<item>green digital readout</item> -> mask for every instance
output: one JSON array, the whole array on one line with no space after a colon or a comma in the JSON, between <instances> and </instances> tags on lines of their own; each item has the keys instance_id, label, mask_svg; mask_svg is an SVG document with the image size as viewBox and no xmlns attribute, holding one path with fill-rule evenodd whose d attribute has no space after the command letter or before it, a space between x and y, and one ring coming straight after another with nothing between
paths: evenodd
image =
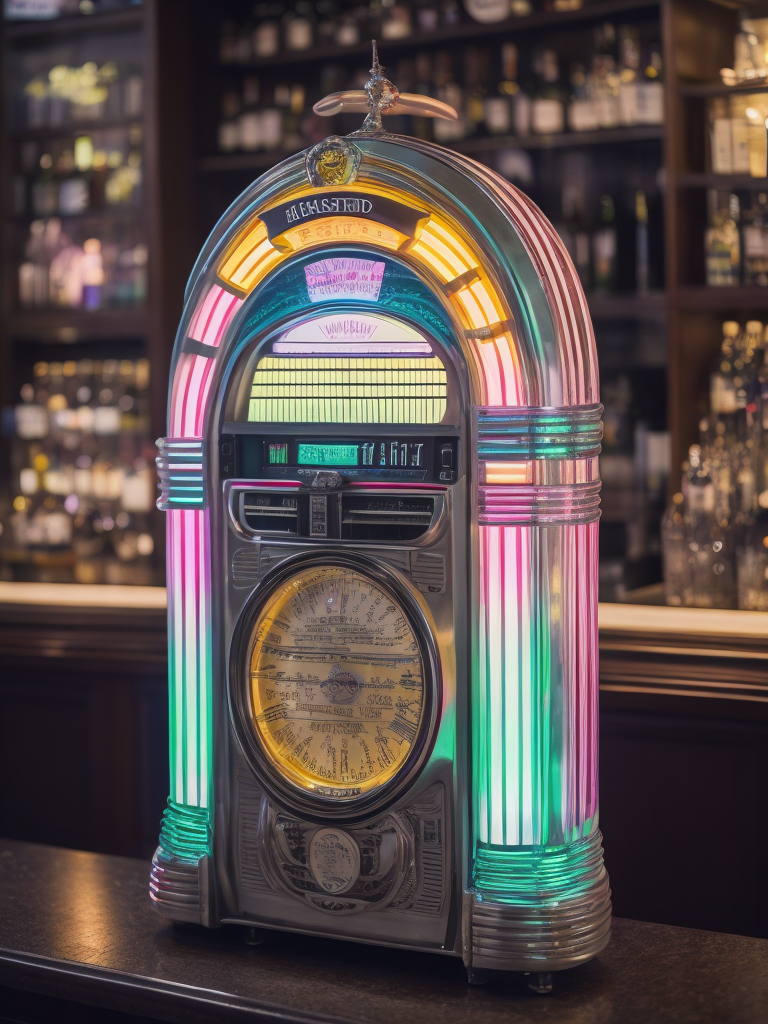
<instances>
[{"instance_id":1,"label":"green digital readout","mask_svg":"<svg viewBox=\"0 0 768 1024\"><path fill-rule=\"evenodd\" d=\"M269 464L285 464L288 460L288 443L269 443L268 450Z\"/></svg>"},{"instance_id":2,"label":"green digital readout","mask_svg":"<svg viewBox=\"0 0 768 1024\"><path fill-rule=\"evenodd\" d=\"M358 465L358 445L342 444L317 444L299 443L297 461L299 465Z\"/></svg>"}]
</instances>

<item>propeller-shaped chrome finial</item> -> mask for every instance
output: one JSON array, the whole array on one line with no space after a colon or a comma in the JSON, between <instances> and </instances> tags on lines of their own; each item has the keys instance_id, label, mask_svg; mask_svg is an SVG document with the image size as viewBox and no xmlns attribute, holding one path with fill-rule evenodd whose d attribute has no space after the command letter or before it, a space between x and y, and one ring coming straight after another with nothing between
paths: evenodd
<instances>
[{"instance_id":1,"label":"propeller-shaped chrome finial","mask_svg":"<svg viewBox=\"0 0 768 1024\"><path fill-rule=\"evenodd\" d=\"M383 131L382 114L398 113L458 120L458 115L454 109L441 101L416 94L402 94L383 74L384 69L379 61L376 41L372 40L372 66L370 70L370 77L363 90L350 90L333 93L316 103L313 108L314 112L322 116L331 116L339 113L366 112L366 117L359 133L369 134Z\"/></svg>"},{"instance_id":2,"label":"propeller-shaped chrome finial","mask_svg":"<svg viewBox=\"0 0 768 1024\"><path fill-rule=\"evenodd\" d=\"M390 107L397 103L399 96L399 91L383 74L384 69L379 62L376 40L372 40L372 65L370 69L370 77L364 88L368 98L368 105L369 111L366 117L361 130L368 133L382 130L381 114Z\"/></svg>"}]
</instances>

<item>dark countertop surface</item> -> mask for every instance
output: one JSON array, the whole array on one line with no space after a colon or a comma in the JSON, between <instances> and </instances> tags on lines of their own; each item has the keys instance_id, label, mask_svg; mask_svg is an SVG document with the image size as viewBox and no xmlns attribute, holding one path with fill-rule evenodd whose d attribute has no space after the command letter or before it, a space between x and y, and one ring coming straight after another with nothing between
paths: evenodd
<instances>
[{"instance_id":1,"label":"dark countertop surface","mask_svg":"<svg viewBox=\"0 0 768 1024\"><path fill-rule=\"evenodd\" d=\"M588 965L555 975L555 991L547 997L530 993L522 976L501 977L483 988L468 988L461 962L453 958L274 933L262 947L247 947L242 929L176 931L154 912L148 897L149 864L134 860L0 840L0 1020L134 1021L142 1017L168 1021L201 1022L239 1020L279 1022L359 1022L363 1024L486 1024L528 1022L559 1024L762 1024L768 1023L768 941L615 918L610 946ZM25 1001L48 1000L47 1009L21 1014ZM78 1011L75 1017L60 1014L61 1006Z\"/></svg>"}]
</instances>

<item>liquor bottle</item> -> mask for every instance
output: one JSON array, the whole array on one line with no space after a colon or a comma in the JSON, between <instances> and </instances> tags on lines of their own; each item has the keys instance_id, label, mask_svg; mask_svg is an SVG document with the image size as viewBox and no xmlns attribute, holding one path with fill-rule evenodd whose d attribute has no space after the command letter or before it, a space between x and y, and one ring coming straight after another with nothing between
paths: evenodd
<instances>
[{"instance_id":1,"label":"liquor bottle","mask_svg":"<svg viewBox=\"0 0 768 1024\"><path fill-rule=\"evenodd\" d=\"M619 78L616 65L616 33L614 23L606 22L596 28L594 32L594 50L593 63L594 91L599 127L608 129L617 127L620 123L619 92Z\"/></svg>"},{"instance_id":2,"label":"liquor bottle","mask_svg":"<svg viewBox=\"0 0 768 1024\"><path fill-rule=\"evenodd\" d=\"M685 500L682 492L678 492L673 495L672 500L662 519L661 528L665 599L666 603L671 606L686 606L692 603L691 582L690 553L687 541Z\"/></svg>"},{"instance_id":3,"label":"liquor bottle","mask_svg":"<svg viewBox=\"0 0 768 1024\"><path fill-rule=\"evenodd\" d=\"M498 135L509 134L512 126L512 105L514 98L520 89L517 79L517 48L514 43L506 42L500 48L498 61L496 89L490 91L483 101L485 126L489 134Z\"/></svg>"},{"instance_id":4,"label":"liquor bottle","mask_svg":"<svg viewBox=\"0 0 768 1024\"><path fill-rule=\"evenodd\" d=\"M333 0L320 0L314 5L316 16L315 33L316 45L321 49L334 45L339 15L338 4Z\"/></svg>"},{"instance_id":5,"label":"liquor bottle","mask_svg":"<svg viewBox=\"0 0 768 1024\"><path fill-rule=\"evenodd\" d=\"M440 0L441 22L444 27L454 27L460 24L462 20L462 11L460 3L456 0Z\"/></svg>"},{"instance_id":6,"label":"liquor bottle","mask_svg":"<svg viewBox=\"0 0 768 1024\"><path fill-rule=\"evenodd\" d=\"M366 8L362 6L351 10L345 10L337 22L335 40L336 45L343 46L357 46L363 37L363 32L369 20Z\"/></svg>"},{"instance_id":7,"label":"liquor bottle","mask_svg":"<svg viewBox=\"0 0 768 1024\"><path fill-rule=\"evenodd\" d=\"M259 107L260 93L260 86L258 78L249 75L243 79L242 103L232 104L232 109L241 108L237 121L237 128L236 135L238 147L247 151L253 151L263 147L262 134L262 112Z\"/></svg>"},{"instance_id":8,"label":"liquor bottle","mask_svg":"<svg viewBox=\"0 0 768 1024\"><path fill-rule=\"evenodd\" d=\"M271 96L267 94L260 112L259 121L259 138L260 148L268 150L278 149L282 143L283 135L283 117L285 109L290 106L290 87L284 83L279 83L274 86Z\"/></svg>"},{"instance_id":9,"label":"liquor bottle","mask_svg":"<svg viewBox=\"0 0 768 1024\"><path fill-rule=\"evenodd\" d=\"M735 366L738 350L740 327L737 321L727 321L722 324L722 339L720 351L714 362L710 374L710 409L713 416L728 425L732 423L731 417L735 416L737 408L737 388L735 381L737 374Z\"/></svg>"},{"instance_id":10,"label":"liquor bottle","mask_svg":"<svg viewBox=\"0 0 768 1024\"><path fill-rule=\"evenodd\" d=\"M737 557L738 607L745 610L768 611L768 506L768 493L764 492L760 497L760 507L751 524L747 529Z\"/></svg>"},{"instance_id":11,"label":"liquor bottle","mask_svg":"<svg viewBox=\"0 0 768 1024\"><path fill-rule=\"evenodd\" d=\"M283 4L267 3L259 3L255 9L256 24L253 33L252 40L253 54L257 59L268 58L276 55L280 49L280 22Z\"/></svg>"},{"instance_id":12,"label":"liquor bottle","mask_svg":"<svg viewBox=\"0 0 768 1024\"><path fill-rule=\"evenodd\" d=\"M419 94L427 96L434 95L435 91L433 84L432 58L429 51L421 51L416 54L414 63L415 69L415 82L414 91ZM413 129L416 136L427 141L431 141L433 137L433 118L413 118Z\"/></svg>"},{"instance_id":13,"label":"liquor bottle","mask_svg":"<svg viewBox=\"0 0 768 1024\"><path fill-rule=\"evenodd\" d=\"M485 134L485 101L488 94L487 81L488 83L489 56L488 52L480 48L471 46L465 49L464 60L465 121L465 133L467 137Z\"/></svg>"},{"instance_id":14,"label":"liquor bottle","mask_svg":"<svg viewBox=\"0 0 768 1024\"><path fill-rule=\"evenodd\" d=\"M534 133L541 134L558 134L564 131L565 123L565 109L564 96L560 81L559 63L556 52L550 47L537 52L534 57L534 71L536 78L536 83L531 112L531 126Z\"/></svg>"},{"instance_id":15,"label":"liquor bottle","mask_svg":"<svg viewBox=\"0 0 768 1024\"><path fill-rule=\"evenodd\" d=\"M648 294L650 277L649 272L649 222L648 207L645 193L639 189L635 194L636 244L636 294L643 296Z\"/></svg>"},{"instance_id":16,"label":"liquor bottle","mask_svg":"<svg viewBox=\"0 0 768 1024\"><path fill-rule=\"evenodd\" d=\"M735 604L735 560L727 525L717 520L715 514L715 490L708 470L702 460L700 447L694 444L689 451L689 467L686 480L686 529L691 557L691 580L694 607L732 608Z\"/></svg>"},{"instance_id":17,"label":"liquor bottle","mask_svg":"<svg viewBox=\"0 0 768 1024\"><path fill-rule=\"evenodd\" d=\"M592 287L590 236L585 214L585 203L583 191L571 182L565 181L562 192L562 210L566 228L567 247L583 288L588 293Z\"/></svg>"},{"instance_id":18,"label":"liquor bottle","mask_svg":"<svg viewBox=\"0 0 768 1024\"><path fill-rule=\"evenodd\" d=\"M594 131L600 127L597 106L594 96L594 76L586 74L583 63L576 62L571 65L570 72L570 82L571 90L568 111L568 126L573 131Z\"/></svg>"},{"instance_id":19,"label":"liquor bottle","mask_svg":"<svg viewBox=\"0 0 768 1024\"><path fill-rule=\"evenodd\" d=\"M456 110L459 116L457 122L443 119L434 119L433 130L436 141L443 143L454 141L464 138L466 134L464 91L460 84L454 79L453 57L449 50L436 53L434 64L434 71L438 98Z\"/></svg>"},{"instance_id":20,"label":"liquor bottle","mask_svg":"<svg viewBox=\"0 0 768 1024\"><path fill-rule=\"evenodd\" d=\"M755 447L756 501L759 508L763 509L768 508L768 326L766 326L763 343L763 351L762 362L758 367L755 377L756 384L755 388L757 408L756 415L756 427L754 443Z\"/></svg>"},{"instance_id":21,"label":"liquor bottle","mask_svg":"<svg viewBox=\"0 0 768 1024\"><path fill-rule=\"evenodd\" d=\"M397 40L409 37L412 31L411 13L410 5L399 0L381 0L382 11L381 32L381 38L385 40Z\"/></svg>"},{"instance_id":22,"label":"liquor bottle","mask_svg":"<svg viewBox=\"0 0 768 1024\"><path fill-rule=\"evenodd\" d=\"M618 40L619 54L618 95L619 117L621 124L629 126L637 124L640 119L640 108L638 96L640 85L640 73L641 53L639 28L631 25L623 25L619 27Z\"/></svg>"},{"instance_id":23,"label":"liquor bottle","mask_svg":"<svg viewBox=\"0 0 768 1024\"><path fill-rule=\"evenodd\" d=\"M431 33L437 31L440 25L440 12L438 0L416 0L415 5L415 16L416 24L420 32L425 33Z\"/></svg>"},{"instance_id":24,"label":"liquor bottle","mask_svg":"<svg viewBox=\"0 0 768 1024\"><path fill-rule=\"evenodd\" d=\"M645 59L641 61L643 68L643 76L638 89L638 123L645 124L658 125L664 123L664 96L661 47L657 39L652 39L645 49Z\"/></svg>"},{"instance_id":25,"label":"liquor bottle","mask_svg":"<svg viewBox=\"0 0 768 1024\"><path fill-rule=\"evenodd\" d=\"M240 141L241 137L239 117L241 108L241 101L237 91L233 88L227 88L221 96L221 117L218 127L218 146L221 152L228 153L235 151L240 147Z\"/></svg>"},{"instance_id":26,"label":"liquor bottle","mask_svg":"<svg viewBox=\"0 0 768 1024\"><path fill-rule=\"evenodd\" d=\"M711 286L735 286L739 284L741 255L738 225L739 219L739 201L735 194L727 195L727 203L716 190L708 190L709 226L705 235L706 283Z\"/></svg>"},{"instance_id":27,"label":"liquor bottle","mask_svg":"<svg viewBox=\"0 0 768 1024\"><path fill-rule=\"evenodd\" d=\"M288 109L284 112L283 125L283 134L281 144L283 148L290 151L300 149L304 143L302 138L301 125L305 109L305 88L302 84L294 83L290 88Z\"/></svg>"},{"instance_id":28,"label":"liquor bottle","mask_svg":"<svg viewBox=\"0 0 768 1024\"><path fill-rule=\"evenodd\" d=\"M609 294L615 292L617 283L617 236L615 220L615 206L612 197L608 195L603 195L600 200L600 227L593 233L592 240L593 284L595 292L599 294Z\"/></svg>"},{"instance_id":29,"label":"liquor bottle","mask_svg":"<svg viewBox=\"0 0 768 1024\"><path fill-rule=\"evenodd\" d=\"M742 227L743 276L744 285L768 287L768 194L761 192L753 200L752 206L742 211L741 221Z\"/></svg>"},{"instance_id":30,"label":"liquor bottle","mask_svg":"<svg viewBox=\"0 0 768 1024\"><path fill-rule=\"evenodd\" d=\"M102 304L102 296L105 279L100 239L90 238L85 241L83 247L84 254L81 265L82 285L82 303L85 309L98 309Z\"/></svg>"},{"instance_id":31,"label":"liquor bottle","mask_svg":"<svg viewBox=\"0 0 768 1024\"><path fill-rule=\"evenodd\" d=\"M285 44L285 49L289 51L303 51L311 48L314 41L314 14L313 5L307 0L297 0L290 12L283 17L283 33Z\"/></svg>"}]
</instances>

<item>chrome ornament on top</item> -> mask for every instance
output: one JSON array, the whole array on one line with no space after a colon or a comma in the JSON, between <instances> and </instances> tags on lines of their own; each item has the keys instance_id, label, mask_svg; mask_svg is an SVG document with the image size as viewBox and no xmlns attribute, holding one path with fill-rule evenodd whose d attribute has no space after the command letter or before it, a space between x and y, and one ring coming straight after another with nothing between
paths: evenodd
<instances>
[{"instance_id":1,"label":"chrome ornament on top","mask_svg":"<svg viewBox=\"0 0 768 1024\"><path fill-rule=\"evenodd\" d=\"M262 175L226 212L206 244L190 279L172 367L168 438L159 441L160 502L168 517L171 793L149 886L157 910L173 920L286 929L462 956L472 982L489 969L531 972L536 989L547 990L549 973L587 961L609 941L610 895L597 824L597 546L601 423L594 338L583 292L560 239L536 207L504 179L464 156L384 131L382 116L394 112L456 116L437 101L402 94L384 77L376 52L366 92L336 94L317 105L318 112L366 111L363 127L345 139L333 137Z\"/></svg>"}]
</instances>

